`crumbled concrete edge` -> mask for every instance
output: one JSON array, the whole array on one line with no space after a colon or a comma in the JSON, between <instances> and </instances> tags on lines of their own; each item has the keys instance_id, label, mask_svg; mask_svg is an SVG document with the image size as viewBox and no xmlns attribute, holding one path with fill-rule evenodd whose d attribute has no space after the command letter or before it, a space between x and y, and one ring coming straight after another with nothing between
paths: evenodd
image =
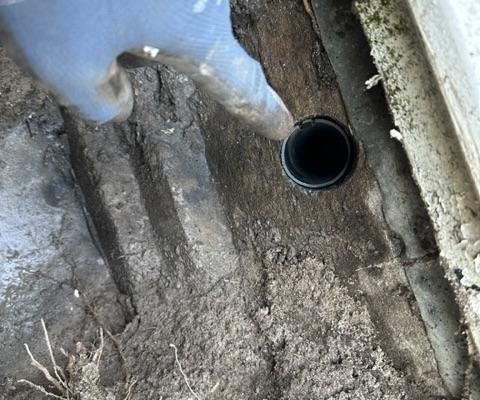
<instances>
[{"instance_id":1,"label":"crumbled concrete edge","mask_svg":"<svg viewBox=\"0 0 480 400\"><path fill-rule=\"evenodd\" d=\"M358 0L355 5L371 47L371 52L383 81L389 104L396 125L403 138L402 142L411 163L414 177L421 190L421 194L433 223L443 265L447 276L454 286L471 338L470 352L477 360L480 340L480 222L477 218L480 207L447 111L408 13L406 6L400 2L385 0Z\"/></svg>"}]
</instances>

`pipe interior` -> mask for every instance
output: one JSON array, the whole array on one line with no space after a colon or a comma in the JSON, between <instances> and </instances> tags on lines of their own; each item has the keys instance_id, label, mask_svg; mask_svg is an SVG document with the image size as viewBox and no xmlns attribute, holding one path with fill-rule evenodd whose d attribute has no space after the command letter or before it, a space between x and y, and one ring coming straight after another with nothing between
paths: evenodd
<instances>
[{"instance_id":1,"label":"pipe interior","mask_svg":"<svg viewBox=\"0 0 480 400\"><path fill-rule=\"evenodd\" d=\"M319 188L331 186L342 180L348 173L353 160L353 148L351 140L341 126L333 121L325 119L317 119L312 123L304 124L297 128L284 144L282 157L287 174L298 183L306 186Z\"/></svg>"}]
</instances>

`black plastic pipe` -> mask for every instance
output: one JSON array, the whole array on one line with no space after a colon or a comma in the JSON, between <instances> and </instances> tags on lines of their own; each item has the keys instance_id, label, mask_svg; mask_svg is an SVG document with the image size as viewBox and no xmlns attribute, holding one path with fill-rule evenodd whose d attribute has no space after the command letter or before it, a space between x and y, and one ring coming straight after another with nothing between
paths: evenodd
<instances>
[{"instance_id":1,"label":"black plastic pipe","mask_svg":"<svg viewBox=\"0 0 480 400\"><path fill-rule=\"evenodd\" d=\"M316 117L304 120L296 124L292 133L283 143L281 153L282 165L288 177L296 183L306 188L319 190L328 188L343 183L352 170L355 163L356 155L355 143L345 127L331 117Z\"/></svg>"}]
</instances>

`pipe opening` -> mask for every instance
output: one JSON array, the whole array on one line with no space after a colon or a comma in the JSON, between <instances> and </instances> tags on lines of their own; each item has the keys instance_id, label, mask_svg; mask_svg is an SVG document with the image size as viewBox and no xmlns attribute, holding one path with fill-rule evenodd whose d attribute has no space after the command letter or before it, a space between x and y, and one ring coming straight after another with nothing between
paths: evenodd
<instances>
[{"instance_id":1,"label":"pipe opening","mask_svg":"<svg viewBox=\"0 0 480 400\"><path fill-rule=\"evenodd\" d=\"M352 138L341 124L329 117L318 117L305 120L297 124L291 134L283 143L281 153L282 165L288 177L301 186L312 189L325 189L343 182L353 169L356 156L355 145Z\"/></svg>"}]
</instances>

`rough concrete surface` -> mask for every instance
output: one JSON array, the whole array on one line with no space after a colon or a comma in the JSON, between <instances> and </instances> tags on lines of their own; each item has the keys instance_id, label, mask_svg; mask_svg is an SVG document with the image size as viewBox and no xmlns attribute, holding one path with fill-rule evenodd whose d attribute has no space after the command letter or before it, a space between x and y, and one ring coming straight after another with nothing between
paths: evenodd
<instances>
[{"instance_id":1,"label":"rough concrete surface","mask_svg":"<svg viewBox=\"0 0 480 400\"><path fill-rule=\"evenodd\" d=\"M449 367L464 355L464 338L455 331L442 338L446 325L458 328L458 314L448 283L438 271L437 253L430 224L400 148L378 138L388 134L390 121L380 92L364 93L357 100L342 101L349 92L342 83L347 75L332 59L327 43L334 43L326 34L320 42L321 23L306 2L238 0L232 2L235 33L248 50L261 61L270 80L297 119L310 115L331 115L350 126L360 149L355 171L345 185L319 193L306 192L288 181L280 168L279 144L260 137L197 89L188 78L162 65L130 70L135 96L134 113L126 123L98 126L88 123L70 111L48 115L68 137L71 165L85 201L93 235L86 242L97 260L100 255L92 243L98 243L114 281L99 264L94 270L85 263L92 291L103 284L102 294L115 300L105 304L123 304L108 315L123 323L101 322L114 333L100 372L102 384L119 398L144 399L424 399L459 398L466 366L460 363L458 373L449 378ZM27 365L1 369L11 383L30 371ZM42 398L23 387L16 387L4 398ZM50 325L56 344L69 347L71 342L62 330ZM9 83L15 77L36 86L10 66L1 82ZM442 361L437 348L456 340L453 351L444 353L454 361ZM392 153L392 167L386 166L377 154L383 150ZM72 198L68 215L75 216L82 208ZM17 125L24 124L24 113L10 118ZM386 169L397 186L380 177ZM83 335L85 330L72 327L69 334ZM24 310L33 310L31 302L17 304ZM78 394L81 399L90 399L86 390ZM87 226L79 217L76 228ZM427 317L438 309L441 317ZM391 206L392 199L399 199L397 208ZM38 133L47 136L50 131L44 128ZM42 271L47 268L37 262L36 268ZM27 101L19 97L20 109ZM358 118L363 111L371 118ZM358 61L345 59L345 65ZM92 320L90 331L98 325Z\"/></svg>"},{"instance_id":2,"label":"rough concrete surface","mask_svg":"<svg viewBox=\"0 0 480 400\"><path fill-rule=\"evenodd\" d=\"M79 197L71 176L67 142L58 108L47 94L19 71L0 48L0 266L0 345L2 350L0 358L0 399L10 399L16 391L24 388L15 381L22 378L43 382L38 372L31 366L23 344L27 343L34 354L41 360L47 356L40 320L45 319L53 341L60 346L70 347L77 341L92 341L97 327L104 324L113 332L121 331L125 324L121 299L102 257L92 241Z\"/></svg>"}]
</instances>

